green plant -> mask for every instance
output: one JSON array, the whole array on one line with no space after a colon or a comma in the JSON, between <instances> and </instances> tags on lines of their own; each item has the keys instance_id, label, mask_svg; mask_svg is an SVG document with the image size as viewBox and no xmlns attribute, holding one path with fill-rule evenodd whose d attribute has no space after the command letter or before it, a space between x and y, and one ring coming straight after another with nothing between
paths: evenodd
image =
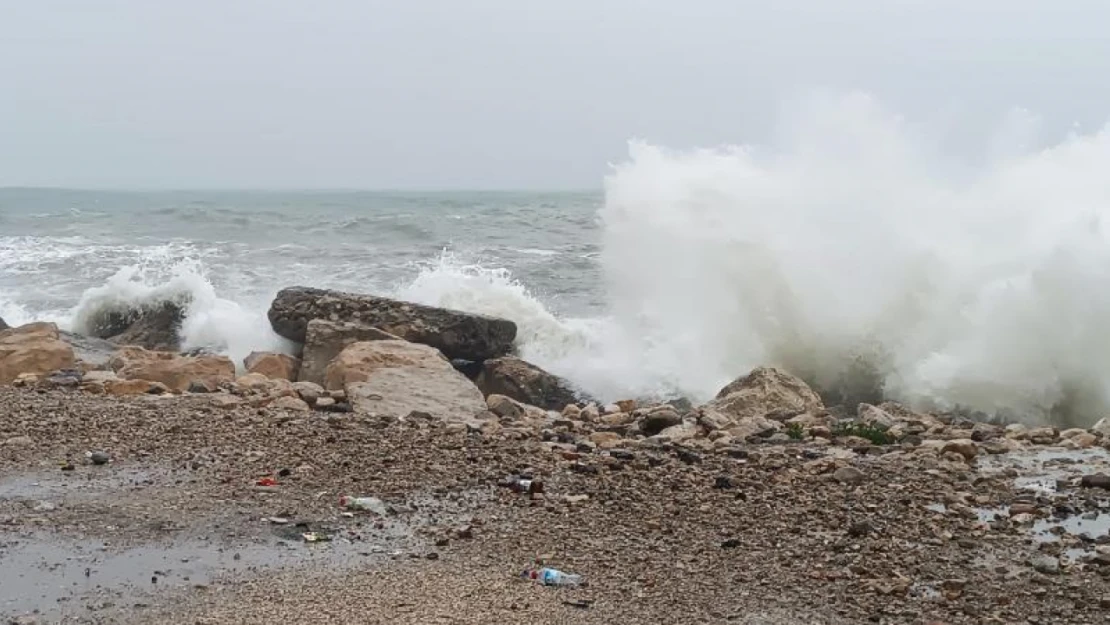
<instances>
[{"instance_id":1,"label":"green plant","mask_svg":"<svg viewBox=\"0 0 1110 625\"><path fill-rule=\"evenodd\" d=\"M804 430L801 424L797 423L790 423L785 427L785 432L792 440L800 440L804 438Z\"/></svg>"},{"instance_id":2,"label":"green plant","mask_svg":"<svg viewBox=\"0 0 1110 625\"><path fill-rule=\"evenodd\" d=\"M895 442L895 439L883 429L873 424L857 422L840 422L835 425L833 429L834 436L841 437L846 437L853 436L867 440L876 445L887 445Z\"/></svg>"}]
</instances>

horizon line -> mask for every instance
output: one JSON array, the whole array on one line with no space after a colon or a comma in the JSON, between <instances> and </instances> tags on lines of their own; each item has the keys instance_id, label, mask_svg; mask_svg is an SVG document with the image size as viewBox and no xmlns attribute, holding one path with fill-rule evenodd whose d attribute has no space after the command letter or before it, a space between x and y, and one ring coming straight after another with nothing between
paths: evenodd
<instances>
[{"instance_id":1,"label":"horizon line","mask_svg":"<svg viewBox=\"0 0 1110 625\"><path fill-rule=\"evenodd\" d=\"M198 186L194 187L110 187L15 185L0 185L0 191L57 191L103 193L236 193L423 193L595 193L602 192L604 188L572 187L386 187L215 187Z\"/></svg>"}]
</instances>

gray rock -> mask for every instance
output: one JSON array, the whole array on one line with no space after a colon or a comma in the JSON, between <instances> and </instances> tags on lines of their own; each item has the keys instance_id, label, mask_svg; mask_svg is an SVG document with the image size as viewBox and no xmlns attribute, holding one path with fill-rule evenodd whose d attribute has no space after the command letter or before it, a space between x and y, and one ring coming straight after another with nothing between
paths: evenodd
<instances>
[{"instance_id":1,"label":"gray rock","mask_svg":"<svg viewBox=\"0 0 1110 625\"><path fill-rule=\"evenodd\" d=\"M1035 571L1049 575L1054 575L1060 573L1060 562L1058 558L1044 554L1038 554L1030 559L1030 564Z\"/></svg>"},{"instance_id":2,"label":"gray rock","mask_svg":"<svg viewBox=\"0 0 1110 625\"><path fill-rule=\"evenodd\" d=\"M93 465L102 465L107 464L110 460L110 456L107 452L99 451L94 451L89 454L89 458Z\"/></svg>"},{"instance_id":3,"label":"gray rock","mask_svg":"<svg viewBox=\"0 0 1110 625\"><path fill-rule=\"evenodd\" d=\"M189 302L186 298L181 300L165 300L142 306L103 309L77 320L80 333L96 338L105 339L117 345L132 345L158 351L179 351L181 341L179 333Z\"/></svg>"},{"instance_id":4,"label":"gray rock","mask_svg":"<svg viewBox=\"0 0 1110 625\"><path fill-rule=\"evenodd\" d=\"M113 354L119 349L119 345L107 340L82 335L65 331L59 331L59 338L71 347L76 359L93 367L100 368L107 367Z\"/></svg>"},{"instance_id":5,"label":"gray rock","mask_svg":"<svg viewBox=\"0 0 1110 625\"><path fill-rule=\"evenodd\" d=\"M668 407L654 410L644 417L640 425L641 431L647 436L653 436L668 428L682 423L682 417L673 409Z\"/></svg>"},{"instance_id":6,"label":"gray rock","mask_svg":"<svg viewBox=\"0 0 1110 625\"><path fill-rule=\"evenodd\" d=\"M510 356L486 360L475 382L484 395L503 395L520 402L549 410L561 411L569 404L577 403L581 399L568 382L522 359Z\"/></svg>"},{"instance_id":7,"label":"gray rock","mask_svg":"<svg viewBox=\"0 0 1110 625\"><path fill-rule=\"evenodd\" d=\"M302 287L292 287L279 291L269 310L268 317L275 332L288 339L300 343L306 343L309 322L314 319L351 322L366 327L374 327L409 341L435 347L450 359L485 360L507 354L512 348L518 329L513 321L373 296Z\"/></svg>"},{"instance_id":8,"label":"gray rock","mask_svg":"<svg viewBox=\"0 0 1110 625\"><path fill-rule=\"evenodd\" d=\"M861 483L866 479L866 475L861 471L853 467L841 467L832 474L833 479L841 483L848 484L857 484Z\"/></svg>"},{"instance_id":9,"label":"gray rock","mask_svg":"<svg viewBox=\"0 0 1110 625\"><path fill-rule=\"evenodd\" d=\"M10 326L2 319L4 318L0 318L0 331L2 331L10 328Z\"/></svg>"}]
</instances>

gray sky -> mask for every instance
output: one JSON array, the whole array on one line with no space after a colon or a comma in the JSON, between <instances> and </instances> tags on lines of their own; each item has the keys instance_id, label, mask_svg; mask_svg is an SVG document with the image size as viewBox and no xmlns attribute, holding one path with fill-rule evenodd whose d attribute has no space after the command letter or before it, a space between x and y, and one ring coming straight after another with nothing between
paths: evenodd
<instances>
[{"instance_id":1,"label":"gray sky","mask_svg":"<svg viewBox=\"0 0 1110 625\"><path fill-rule=\"evenodd\" d=\"M937 118L953 124L953 143L1017 105L1039 112L1053 128L1102 125L1110 111L1110 3L1098 0L319 0L0 0L0 184L101 187L595 188L634 137L682 148L764 139L778 106L811 88L868 90L910 118Z\"/></svg>"}]
</instances>

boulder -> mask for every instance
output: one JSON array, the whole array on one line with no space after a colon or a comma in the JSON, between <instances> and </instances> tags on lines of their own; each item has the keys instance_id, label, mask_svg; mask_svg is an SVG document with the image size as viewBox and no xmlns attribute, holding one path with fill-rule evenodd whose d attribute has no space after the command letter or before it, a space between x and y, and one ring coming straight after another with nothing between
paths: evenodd
<instances>
[{"instance_id":1,"label":"boulder","mask_svg":"<svg viewBox=\"0 0 1110 625\"><path fill-rule=\"evenodd\" d=\"M249 373L257 373L273 379L282 379L292 381L296 380L300 366L300 360L287 354L270 352L253 352L244 359L244 365Z\"/></svg>"},{"instance_id":2,"label":"boulder","mask_svg":"<svg viewBox=\"0 0 1110 625\"><path fill-rule=\"evenodd\" d=\"M3 319L4 318L0 318L0 331L10 329L11 326L8 325Z\"/></svg>"},{"instance_id":3,"label":"boulder","mask_svg":"<svg viewBox=\"0 0 1110 625\"><path fill-rule=\"evenodd\" d=\"M367 327L374 327L409 341L435 347L450 359L485 360L507 354L511 350L517 329L513 321L378 297L302 287L294 287L279 291L267 315L275 332L295 342L306 343L308 324L313 319L350 322Z\"/></svg>"},{"instance_id":4,"label":"boulder","mask_svg":"<svg viewBox=\"0 0 1110 625\"><path fill-rule=\"evenodd\" d=\"M339 322L322 319L312 319L307 325L301 362L297 380L323 384L327 367L333 359L349 345L357 342L381 340L401 340L399 337L374 327L347 322Z\"/></svg>"},{"instance_id":5,"label":"boulder","mask_svg":"<svg viewBox=\"0 0 1110 625\"><path fill-rule=\"evenodd\" d=\"M551 410L562 410L566 405L578 402L579 398L566 381L548 372L517 357L507 356L485 361L475 383L486 396L495 394L507 396L523 403Z\"/></svg>"},{"instance_id":6,"label":"boulder","mask_svg":"<svg viewBox=\"0 0 1110 625\"><path fill-rule=\"evenodd\" d=\"M647 412L640 424L640 430L647 436L653 436L668 428L678 425L682 423L682 418L675 409L665 405L654 408Z\"/></svg>"},{"instance_id":7,"label":"boulder","mask_svg":"<svg viewBox=\"0 0 1110 625\"><path fill-rule=\"evenodd\" d=\"M758 416L783 421L804 412L819 412L825 409L819 396L802 380L777 368L769 367L758 367L745 376L737 379L722 389L713 401L704 407L727 415L735 420Z\"/></svg>"},{"instance_id":8,"label":"boulder","mask_svg":"<svg viewBox=\"0 0 1110 625\"><path fill-rule=\"evenodd\" d=\"M1105 437L1110 439L1110 418L1106 418L1104 417L1094 424L1090 429L1091 433Z\"/></svg>"},{"instance_id":9,"label":"boulder","mask_svg":"<svg viewBox=\"0 0 1110 625\"><path fill-rule=\"evenodd\" d=\"M311 410L310 405L298 397L282 396L275 399L269 404L269 408L275 409L296 411L299 412L307 412Z\"/></svg>"},{"instance_id":10,"label":"boulder","mask_svg":"<svg viewBox=\"0 0 1110 625\"><path fill-rule=\"evenodd\" d=\"M107 340L94 337L85 336L65 331L59 331L59 338L70 346L73 350L77 361L81 363L86 370L106 369L113 354L121 347L117 344Z\"/></svg>"},{"instance_id":11,"label":"boulder","mask_svg":"<svg viewBox=\"0 0 1110 625\"><path fill-rule=\"evenodd\" d=\"M59 370L72 368L76 362L73 349L60 339L57 327L54 323L33 323L18 327L0 330L0 384L11 384L22 374L26 373L41 376Z\"/></svg>"},{"instance_id":12,"label":"boulder","mask_svg":"<svg viewBox=\"0 0 1110 625\"><path fill-rule=\"evenodd\" d=\"M882 431L886 431L893 427L896 423L895 418L884 410L876 406L865 403L860 403L857 408L857 417L859 421Z\"/></svg>"},{"instance_id":13,"label":"boulder","mask_svg":"<svg viewBox=\"0 0 1110 625\"><path fill-rule=\"evenodd\" d=\"M344 389L350 404L356 412L388 415L403 418L415 413L446 420L465 421L486 410L486 400L474 384L451 366L450 362L435 348L401 340L384 340L355 343L345 348L328 366L325 380L327 389Z\"/></svg>"},{"instance_id":14,"label":"boulder","mask_svg":"<svg viewBox=\"0 0 1110 625\"><path fill-rule=\"evenodd\" d=\"M179 332L186 313L186 302L171 300L165 300L147 305L121 308L105 308L87 317L78 320L78 325L84 334L101 339L106 339L117 345L136 346L151 350L176 351L180 348L181 341Z\"/></svg>"},{"instance_id":15,"label":"boulder","mask_svg":"<svg viewBox=\"0 0 1110 625\"><path fill-rule=\"evenodd\" d=\"M140 347L129 346L121 349L112 357L110 365L120 378L127 380L143 380L162 383L174 392L185 392L195 381L212 389L234 382L235 368L231 360L223 356L186 356L169 352L149 351Z\"/></svg>"}]
</instances>

